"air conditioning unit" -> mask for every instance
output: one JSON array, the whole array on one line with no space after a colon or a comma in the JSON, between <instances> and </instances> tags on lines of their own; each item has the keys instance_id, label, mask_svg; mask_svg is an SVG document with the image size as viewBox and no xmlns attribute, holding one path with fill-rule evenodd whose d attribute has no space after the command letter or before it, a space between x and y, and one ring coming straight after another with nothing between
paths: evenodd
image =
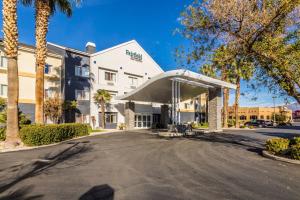
<instances>
[{"instance_id":1,"label":"air conditioning unit","mask_svg":"<svg viewBox=\"0 0 300 200\"><path fill-rule=\"evenodd\" d=\"M136 89L136 86L130 86L131 89Z\"/></svg>"},{"instance_id":2,"label":"air conditioning unit","mask_svg":"<svg viewBox=\"0 0 300 200\"><path fill-rule=\"evenodd\" d=\"M114 82L107 82L107 85L114 86Z\"/></svg>"}]
</instances>

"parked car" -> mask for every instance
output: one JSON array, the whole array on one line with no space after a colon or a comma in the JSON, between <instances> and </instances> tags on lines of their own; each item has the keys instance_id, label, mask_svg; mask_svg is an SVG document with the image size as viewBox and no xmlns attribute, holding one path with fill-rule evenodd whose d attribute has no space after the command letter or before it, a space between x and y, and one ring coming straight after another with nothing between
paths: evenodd
<instances>
[{"instance_id":1,"label":"parked car","mask_svg":"<svg viewBox=\"0 0 300 200\"><path fill-rule=\"evenodd\" d=\"M267 127L273 127L274 125L273 121L267 121L266 119L265 124Z\"/></svg>"},{"instance_id":2,"label":"parked car","mask_svg":"<svg viewBox=\"0 0 300 200\"><path fill-rule=\"evenodd\" d=\"M258 120L254 121L250 121L245 123L244 125L247 127L252 127L250 126L256 127L263 128L261 127L265 127L269 126L267 125L265 120Z\"/></svg>"}]
</instances>

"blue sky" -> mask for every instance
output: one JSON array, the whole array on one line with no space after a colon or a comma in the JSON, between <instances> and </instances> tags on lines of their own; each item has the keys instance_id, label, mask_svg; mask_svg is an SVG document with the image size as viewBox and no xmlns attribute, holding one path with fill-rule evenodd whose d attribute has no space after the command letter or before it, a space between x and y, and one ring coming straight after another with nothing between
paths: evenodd
<instances>
[{"instance_id":1,"label":"blue sky","mask_svg":"<svg viewBox=\"0 0 300 200\"><path fill-rule=\"evenodd\" d=\"M47 41L78 49L83 50L88 40L97 44L97 50L101 50L133 39L137 40L141 45L157 62L164 70L171 70L177 67L174 57L174 49L182 45L186 46L188 42L178 34L174 34L174 30L181 27L178 21L179 14L192 0L101 0L84 0L82 5L74 10L73 16L69 18L58 12L51 18L50 23ZM34 12L32 8L26 8L19 6L18 13L20 41L29 44L34 44ZM247 95L241 97L241 106L273 106L272 95L268 93L263 87L261 92L255 93L246 88L246 84L242 82L242 92L247 91ZM284 104L284 99L279 97L276 101L276 104ZM232 103L235 95L231 95L230 102ZM255 101L251 100L253 96L259 98Z\"/></svg>"}]
</instances>

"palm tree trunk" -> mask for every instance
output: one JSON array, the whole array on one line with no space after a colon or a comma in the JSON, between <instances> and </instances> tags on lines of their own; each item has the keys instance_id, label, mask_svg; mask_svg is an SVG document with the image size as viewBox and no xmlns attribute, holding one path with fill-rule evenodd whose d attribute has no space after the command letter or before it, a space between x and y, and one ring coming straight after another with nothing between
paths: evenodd
<instances>
[{"instance_id":1,"label":"palm tree trunk","mask_svg":"<svg viewBox=\"0 0 300 200\"><path fill-rule=\"evenodd\" d=\"M7 114L7 124L6 135L5 146L9 147L12 146L16 146L21 143L19 136L18 110L19 85L18 72L18 64L17 60L18 54L18 39L17 16L17 0L3 0L3 24L4 40L4 44L5 54L8 60L8 70L7 75L8 79L8 91Z\"/></svg>"},{"instance_id":2,"label":"palm tree trunk","mask_svg":"<svg viewBox=\"0 0 300 200\"><path fill-rule=\"evenodd\" d=\"M101 101L101 110L102 124L102 128L105 129L105 102L103 101Z\"/></svg>"},{"instance_id":3,"label":"palm tree trunk","mask_svg":"<svg viewBox=\"0 0 300 200\"><path fill-rule=\"evenodd\" d=\"M223 113L222 111L223 126L224 128L228 128L228 102L229 92L228 88L224 88L223 91ZM227 81L227 73L226 66L222 66L222 79L223 81Z\"/></svg>"},{"instance_id":4,"label":"palm tree trunk","mask_svg":"<svg viewBox=\"0 0 300 200\"><path fill-rule=\"evenodd\" d=\"M48 1L35 1L35 8L36 14L35 12L36 30L35 34L36 44L36 78L35 97L36 101L35 112L35 122L38 123L43 124L44 122L44 72L45 62L47 54L47 46L46 37L48 30L48 26L50 14L51 11L49 6Z\"/></svg>"},{"instance_id":5,"label":"palm tree trunk","mask_svg":"<svg viewBox=\"0 0 300 200\"><path fill-rule=\"evenodd\" d=\"M239 128L239 114L238 116L239 111L239 107L240 91L240 77L238 76L236 80L236 84L237 86L235 96L235 127L238 128Z\"/></svg>"}]
</instances>

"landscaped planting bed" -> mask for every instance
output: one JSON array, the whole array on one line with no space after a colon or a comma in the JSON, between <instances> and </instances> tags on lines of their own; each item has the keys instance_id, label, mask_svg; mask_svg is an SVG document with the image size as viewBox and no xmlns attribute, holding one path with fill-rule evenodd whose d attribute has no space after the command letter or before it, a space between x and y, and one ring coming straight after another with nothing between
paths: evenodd
<instances>
[{"instance_id":1,"label":"landscaped planting bed","mask_svg":"<svg viewBox=\"0 0 300 200\"><path fill-rule=\"evenodd\" d=\"M300 160L300 137L295 137L291 139L278 138L274 138L267 140L266 145L266 150L270 153L274 155L292 159L299 160Z\"/></svg>"}]
</instances>

